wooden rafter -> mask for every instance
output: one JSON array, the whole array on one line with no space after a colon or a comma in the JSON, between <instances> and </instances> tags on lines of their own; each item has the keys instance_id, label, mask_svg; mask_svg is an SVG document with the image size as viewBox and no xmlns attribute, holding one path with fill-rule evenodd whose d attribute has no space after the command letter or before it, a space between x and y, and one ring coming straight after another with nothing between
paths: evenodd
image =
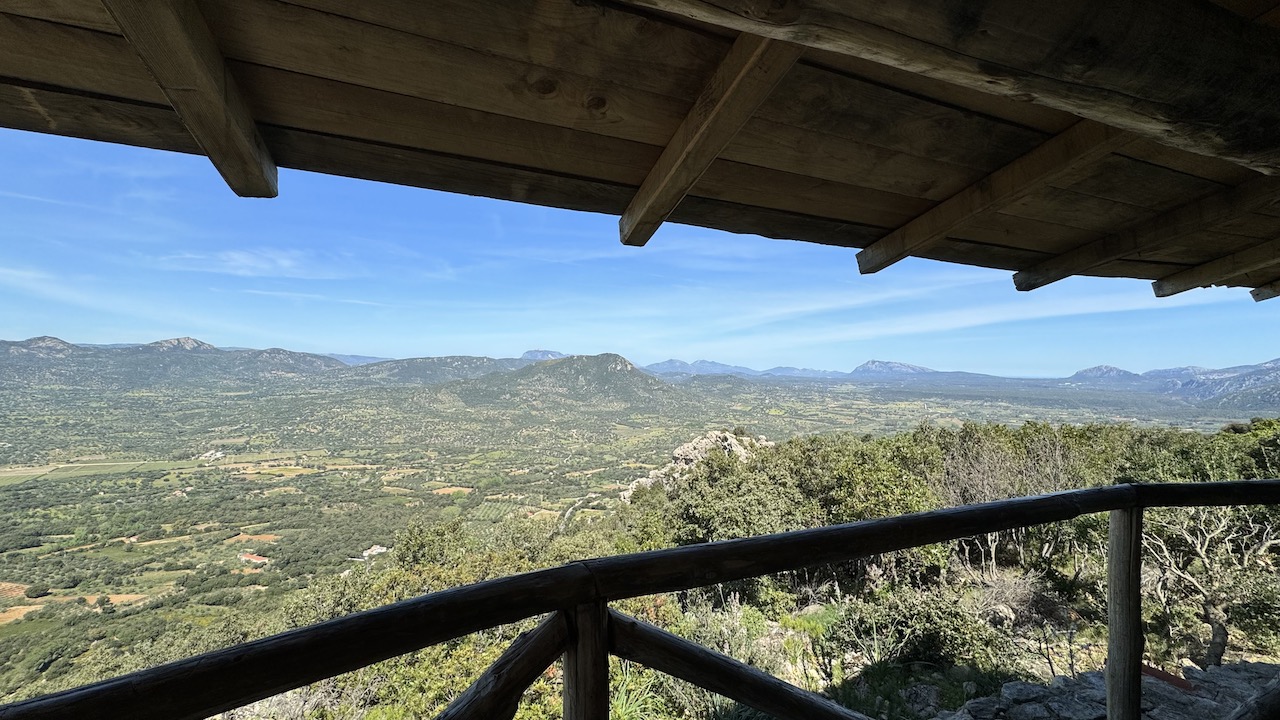
<instances>
[{"instance_id":1,"label":"wooden rafter","mask_svg":"<svg viewBox=\"0 0 1280 720\"><path fill-rule=\"evenodd\" d=\"M1210 228L1280 198L1280 178L1259 177L1238 186L1181 206L1173 210L1044 261L1033 267L1016 273L1013 280L1017 289L1025 291L1036 289L1073 275L1084 273L1102 264L1148 251L1179 237Z\"/></svg>"},{"instance_id":2,"label":"wooden rafter","mask_svg":"<svg viewBox=\"0 0 1280 720\"><path fill-rule=\"evenodd\" d=\"M858 253L857 259L861 273L873 273L936 244L965 221L981 213L1000 209L1056 181L1070 182L1070 177L1133 139L1133 135L1084 119L1029 152L944 201Z\"/></svg>"},{"instance_id":3,"label":"wooden rafter","mask_svg":"<svg viewBox=\"0 0 1280 720\"><path fill-rule=\"evenodd\" d=\"M621 241L626 245L643 246L651 237L783 77L803 52L800 46L742 33L738 38L669 142L619 221Z\"/></svg>"},{"instance_id":4,"label":"wooden rafter","mask_svg":"<svg viewBox=\"0 0 1280 720\"><path fill-rule=\"evenodd\" d=\"M1165 297L1200 287L1207 287L1240 275L1275 265L1280 265L1280 237L1179 272L1153 282L1153 289L1157 297Z\"/></svg>"},{"instance_id":5,"label":"wooden rafter","mask_svg":"<svg viewBox=\"0 0 1280 720\"><path fill-rule=\"evenodd\" d=\"M1257 288L1251 291L1251 295L1255 302L1259 302L1277 297L1280 297L1280 280L1277 280Z\"/></svg>"},{"instance_id":6,"label":"wooden rafter","mask_svg":"<svg viewBox=\"0 0 1280 720\"><path fill-rule=\"evenodd\" d=\"M194 0L167 0L163 3L144 0L102 0L105 6L152 75L190 133L232 189L239 195L249 197L273 197L277 195L277 168L259 133L246 103L230 73L214 39Z\"/></svg>"},{"instance_id":7,"label":"wooden rafter","mask_svg":"<svg viewBox=\"0 0 1280 720\"><path fill-rule=\"evenodd\" d=\"M859 58L990 93L1043 104L1201 154L1229 159L1265 171L1280 171L1280 105L1273 90L1280 82L1280 30L1253 23L1202 0L1136 0L1119 4L1108 0L1080 0L1064 3L1006 1L974 3L969 0L919 0L912 2L853 3L837 0L619 0L624 4Z\"/></svg>"}]
</instances>

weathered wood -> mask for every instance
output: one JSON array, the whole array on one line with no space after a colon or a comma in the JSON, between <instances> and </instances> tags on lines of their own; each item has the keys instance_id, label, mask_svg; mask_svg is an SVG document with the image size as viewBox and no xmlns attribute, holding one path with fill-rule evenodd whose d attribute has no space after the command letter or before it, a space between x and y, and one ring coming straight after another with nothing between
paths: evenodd
<instances>
[{"instance_id":1,"label":"weathered wood","mask_svg":"<svg viewBox=\"0 0 1280 720\"><path fill-rule=\"evenodd\" d=\"M16 129L90 139L156 149L162 149L195 154L201 151L171 107L108 100L85 95L56 92L41 88L0 84L0 125Z\"/></svg>"},{"instance_id":2,"label":"weathered wood","mask_svg":"<svg viewBox=\"0 0 1280 720\"><path fill-rule=\"evenodd\" d=\"M609 634L610 648L614 654L712 691L781 720L870 720L867 716L842 707L823 697L787 683L751 666L702 646L683 639L634 618L611 610L609 614Z\"/></svg>"},{"instance_id":3,"label":"weathered wood","mask_svg":"<svg viewBox=\"0 0 1280 720\"><path fill-rule=\"evenodd\" d=\"M1086 120L1079 123L940 204L857 254L860 273L875 273L938 242L963 222L983 212L995 211L1073 173L1113 152L1131 139L1129 134Z\"/></svg>"},{"instance_id":4,"label":"weathered wood","mask_svg":"<svg viewBox=\"0 0 1280 720\"><path fill-rule=\"evenodd\" d=\"M1154 294L1159 297L1166 297L1195 288L1211 286L1245 273L1280 264L1280 237L1216 259L1158 280L1153 283Z\"/></svg>"},{"instance_id":5,"label":"weathered wood","mask_svg":"<svg viewBox=\"0 0 1280 720\"><path fill-rule=\"evenodd\" d=\"M435 720L510 720L515 714L521 695L566 649L568 637L568 625L562 612L557 612L545 619L538 627L519 636L503 654L438 716Z\"/></svg>"},{"instance_id":6,"label":"weathered wood","mask_svg":"<svg viewBox=\"0 0 1280 720\"><path fill-rule=\"evenodd\" d=\"M1140 257L1143 251L1187 234L1214 227L1232 217L1269 203L1280 197L1280 178L1258 177L1236 187L1193 202L1092 242L1015 274L1014 282L1017 289L1025 291L1035 289L1075 274L1084 273L1107 262L1129 256Z\"/></svg>"},{"instance_id":7,"label":"weathered wood","mask_svg":"<svg viewBox=\"0 0 1280 720\"><path fill-rule=\"evenodd\" d=\"M442 591L82 687L1 707L0 718L30 720L105 717L125 717L135 720L195 720L433 644L481 630L587 601L593 593L589 573L578 564Z\"/></svg>"},{"instance_id":8,"label":"weathered wood","mask_svg":"<svg viewBox=\"0 0 1280 720\"><path fill-rule=\"evenodd\" d=\"M1204 155L1222 157L1269 172L1280 170L1280 139L1271 130L1280 123L1274 88L1280 81L1280 31L1256 24L1198 0L1145 0L1123 3L1093 0L1065 3L1006 1L974 5L964 0L926 0L910 3L849 3L838 0L794 0L772 3L755 0L620 0L623 4L660 11L743 32L750 32L866 59L995 94L1036 102Z\"/></svg>"},{"instance_id":9,"label":"weathered wood","mask_svg":"<svg viewBox=\"0 0 1280 720\"><path fill-rule=\"evenodd\" d=\"M1280 280L1276 280L1259 287L1251 291L1251 296L1255 302L1260 302L1280 296Z\"/></svg>"},{"instance_id":10,"label":"weathered wood","mask_svg":"<svg viewBox=\"0 0 1280 720\"><path fill-rule=\"evenodd\" d=\"M597 601L579 605L567 612L569 623L569 643L564 655L563 715L565 720L608 720L610 695L609 680L608 614L604 603Z\"/></svg>"},{"instance_id":11,"label":"weathered wood","mask_svg":"<svg viewBox=\"0 0 1280 720\"><path fill-rule=\"evenodd\" d=\"M239 195L249 197L275 197L277 193L277 170L269 151L258 132L251 112L229 72L218 46L194 0L173 0L159 4L142 0L102 0L104 4L197 142L232 189Z\"/></svg>"},{"instance_id":12,"label":"weathered wood","mask_svg":"<svg viewBox=\"0 0 1280 720\"><path fill-rule=\"evenodd\" d=\"M1239 183L1221 183L1126 156L1132 142L1090 166L1073 183L1054 182L1055 186L1079 194L1085 194L1158 212L1166 212L1193 199L1198 199L1229 188ZM1257 173L1247 171L1245 179L1256 177Z\"/></svg>"},{"instance_id":13,"label":"weathered wood","mask_svg":"<svg viewBox=\"0 0 1280 720\"><path fill-rule=\"evenodd\" d=\"M1108 548L1108 654L1105 671L1107 703L1107 720L1139 720L1141 713L1141 674L1144 639L1141 612L1141 587L1142 508L1112 510L1110 517Z\"/></svg>"},{"instance_id":14,"label":"weathered wood","mask_svg":"<svg viewBox=\"0 0 1280 720\"><path fill-rule=\"evenodd\" d=\"M1158 507L1189 507L1280 504L1280 479L1187 483L1133 484L1137 494L1137 506L1145 508Z\"/></svg>"},{"instance_id":15,"label":"weathered wood","mask_svg":"<svg viewBox=\"0 0 1280 720\"><path fill-rule=\"evenodd\" d=\"M636 195L619 220L620 238L624 245L644 246L669 214L684 197L797 60L802 52L798 46L742 33L730 49L687 115L642 183Z\"/></svg>"},{"instance_id":16,"label":"weathered wood","mask_svg":"<svg viewBox=\"0 0 1280 720\"><path fill-rule=\"evenodd\" d=\"M26 17L36 18L90 29L101 32L120 34L119 27L101 2L91 2L87 0L0 0L0 12Z\"/></svg>"}]
</instances>

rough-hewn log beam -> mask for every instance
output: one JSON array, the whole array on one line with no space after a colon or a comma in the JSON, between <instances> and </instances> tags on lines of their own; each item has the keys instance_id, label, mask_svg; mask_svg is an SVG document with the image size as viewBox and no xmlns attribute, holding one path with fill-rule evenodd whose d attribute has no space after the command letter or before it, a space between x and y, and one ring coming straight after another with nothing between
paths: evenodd
<instances>
[{"instance_id":1,"label":"rough-hewn log beam","mask_svg":"<svg viewBox=\"0 0 1280 720\"><path fill-rule=\"evenodd\" d=\"M569 640L564 657L563 716L565 720L607 720L610 714L609 707L610 696L607 623L608 619L605 603L596 601L581 604L566 612L569 628Z\"/></svg>"},{"instance_id":2,"label":"rough-hewn log beam","mask_svg":"<svg viewBox=\"0 0 1280 720\"><path fill-rule=\"evenodd\" d=\"M983 212L998 210L1056 181L1070 182L1071 176L1133 139L1132 135L1085 119L1022 156L934 207L857 254L860 273L873 273L937 243L965 221Z\"/></svg>"},{"instance_id":3,"label":"rough-hewn log beam","mask_svg":"<svg viewBox=\"0 0 1280 720\"><path fill-rule=\"evenodd\" d=\"M196 141L232 189L239 195L249 197L275 197L277 193L277 168L257 129L252 116L194 0L151 2L147 0L102 0L104 4L144 63Z\"/></svg>"},{"instance_id":4,"label":"rough-hewn log beam","mask_svg":"<svg viewBox=\"0 0 1280 720\"><path fill-rule=\"evenodd\" d=\"M563 613L557 612L546 618L537 628L523 634L474 682L439 715L435 720L499 720L512 718L516 711L521 695L565 650L568 636L568 628Z\"/></svg>"},{"instance_id":5,"label":"rough-hewn log beam","mask_svg":"<svg viewBox=\"0 0 1280 720\"><path fill-rule=\"evenodd\" d=\"M1255 302L1260 302L1280 296L1280 279L1257 288L1251 291L1251 295Z\"/></svg>"},{"instance_id":6,"label":"rough-hewn log beam","mask_svg":"<svg viewBox=\"0 0 1280 720\"><path fill-rule=\"evenodd\" d=\"M1210 228L1238 215L1274 201L1280 196L1280 178L1258 177L1236 187L1187 204L1154 218L1141 222L1134 226L1091 242L1015 274L1014 283L1018 290L1032 290L1124 257L1137 255L1184 235Z\"/></svg>"},{"instance_id":7,"label":"rough-hewn log beam","mask_svg":"<svg viewBox=\"0 0 1280 720\"><path fill-rule=\"evenodd\" d=\"M625 4L857 57L991 93L1040 103L1197 153L1226 158L1268 172L1280 172L1280 99L1273 90L1280 82L1280 30L1256 24L1202 0L1079 0L1072 2L1005 0L977 3L966 0L913 0L909 2L850 3L845 0L620 0Z\"/></svg>"},{"instance_id":8,"label":"rough-hewn log beam","mask_svg":"<svg viewBox=\"0 0 1280 720\"><path fill-rule=\"evenodd\" d=\"M781 720L870 720L867 716L842 707L825 698L789 684L751 666L615 611L609 611L609 628L611 649L617 655L715 692Z\"/></svg>"},{"instance_id":9,"label":"rough-hewn log beam","mask_svg":"<svg viewBox=\"0 0 1280 720\"><path fill-rule=\"evenodd\" d=\"M1185 270L1153 282L1153 289L1156 296L1166 297L1195 288L1212 286L1233 277L1274 265L1280 265L1280 237Z\"/></svg>"},{"instance_id":10,"label":"rough-hewn log beam","mask_svg":"<svg viewBox=\"0 0 1280 720\"><path fill-rule=\"evenodd\" d=\"M643 246L770 93L803 52L800 46L742 33L738 38L669 142L619 221L621 241L626 245Z\"/></svg>"},{"instance_id":11,"label":"rough-hewn log beam","mask_svg":"<svg viewBox=\"0 0 1280 720\"><path fill-rule=\"evenodd\" d=\"M1107 720L1141 720L1141 672L1144 640L1141 610L1141 587L1142 508L1112 510L1109 521L1107 602L1108 614L1108 653L1105 678L1106 682Z\"/></svg>"}]
</instances>

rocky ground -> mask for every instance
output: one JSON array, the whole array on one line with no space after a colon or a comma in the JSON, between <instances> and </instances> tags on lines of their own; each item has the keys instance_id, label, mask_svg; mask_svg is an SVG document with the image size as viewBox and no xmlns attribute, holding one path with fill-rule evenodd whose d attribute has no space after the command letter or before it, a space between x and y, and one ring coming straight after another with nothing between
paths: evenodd
<instances>
[{"instance_id":1,"label":"rocky ground","mask_svg":"<svg viewBox=\"0 0 1280 720\"><path fill-rule=\"evenodd\" d=\"M1280 674L1280 665L1244 662L1204 670L1194 667L1184 668L1183 674L1192 687L1185 690L1167 681L1143 676L1143 720L1218 720L1231 714L1241 702L1252 696ZM958 710L937 713L933 720L1104 720L1106 716L1104 679L1101 672L1086 672L1076 678L1058 677L1049 685L1020 682L1006 683L998 696L972 699Z\"/></svg>"}]
</instances>

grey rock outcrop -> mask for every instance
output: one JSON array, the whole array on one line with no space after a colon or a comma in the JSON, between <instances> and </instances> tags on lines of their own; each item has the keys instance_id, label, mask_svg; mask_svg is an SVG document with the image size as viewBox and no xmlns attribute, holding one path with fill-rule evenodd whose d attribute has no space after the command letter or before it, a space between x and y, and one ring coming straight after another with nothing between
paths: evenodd
<instances>
[{"instance_id":1,"label":"grey rock outcrop","mask_svg":"<svg viewBox=\"0 0 1280 720\"><path fill-rule=\"evenodd\" d=\"M1146 720L1206 720L1226 717L1241 704L1260 691L1280 674L1280 665L1244 662L1203 670L1193 667L1184 668L1183 673L1192 686L1188 691L1153 677L1143 676L1142 717ZM938 713L933 720L1104 720L1106 716L1105 683L1101 672L1087 672L1074 679L1058 677L1048 686L1018 681L1004 684L998 696L973 699L956 711Z\"/></svg>"},{"instance_id":2,"label":"grey rock outcrop","mask_svg":"<svg viewBox=\"0 0 1280 720\"><path fill-rule=\"evenodd\" d=\"M620 497L623 502L629 502L632 493L637 489L660 483L665 487L669 487L685 478L693 467L700 461L716 451L721 451L743 462L747 461L758 449L775 445L762 436L756 437L740 435L725 431L711 431L678 447L673 451L671 462L661 468L652 471L645 477L633 481L628 488L620 493Z\"/></svg>"}]
</instances>

